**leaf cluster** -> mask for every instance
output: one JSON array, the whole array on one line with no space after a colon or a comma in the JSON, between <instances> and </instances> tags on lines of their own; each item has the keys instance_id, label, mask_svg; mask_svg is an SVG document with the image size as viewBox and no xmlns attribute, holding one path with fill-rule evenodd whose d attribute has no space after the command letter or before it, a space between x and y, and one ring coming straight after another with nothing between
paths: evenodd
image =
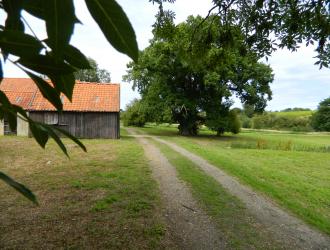
<instances>
[{"instance_id":1,"label":"leaf cluster","mask_svg":"<svg viewBox=\"0 0 330 250\"><path fill-rule=\"evenodd\" d=\"M25 72L35 83L44 97L60 112L63 108L60 97L62 93L71 101L75 81L74 72L80 69L87 69L91 68L89 61L79 49L70 44L71 37L77 24L81 23L75 14L74 0L0 0L0 9L1 15L6 14L6 20L0 26L0 45L2 60L0 58L0 83L3 78L2 64L9 61ZM88 10L102 31L104 35L114 48L136 60L138 56L138 49L134 31L125 13L115 0L85 0ZM49 138L53 138L66 155L67 150L59 137L57 131L70 138L84 150L86 150L82 143L65 131L51 126L35 122L29 118L26 112L18 106L11 104L5 94L0 90L0 120L7 116L10 127L14 130L17 125L17 117L29 123L30 130L40 146L45 147ZM23 11L43 21L46 28L47 35L46 39L40 39L33 30L22 14ZM35 198L22 186L17 184L2 172L0 178L34 202ZM107 78L106 72L100 72ZM45 76L51 81L45 81Z\"/></svg>"},{"instance_id":2,"label":"leaf cluster","mask_svg":"<svg viewBox=\"0 0 330 250\"><path fill-rule=\"evenodd\" d=\"M317 59L316 63L320 68L329 66L330 60L330 0L299 0L301 1L291 0L286 1L280 0L213 0L213 5L208 14L202 22L200 26L208 19L214 21L214 14L220 18L215 22L224 27L230 27L234 25L238 26L243 32L244 38L244 42L251 46L258 55L267 57L278 48L286 48L292 51L296 51L301 45L316 45ZM159 11L159 20L166 19L166 15L160 16L167 11ZM229 42L233 42L230 35L227 38ZM155 1L160 4L163 1ZM162 22L157 23L162 25Z\"/></svg>"}]
</instances>

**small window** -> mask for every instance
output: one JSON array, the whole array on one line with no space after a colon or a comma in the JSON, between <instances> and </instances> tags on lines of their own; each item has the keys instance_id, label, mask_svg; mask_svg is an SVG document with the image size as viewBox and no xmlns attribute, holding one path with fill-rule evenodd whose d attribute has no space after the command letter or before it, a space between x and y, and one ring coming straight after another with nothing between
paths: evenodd
<instances>
[{"instance_id":1,"label":"small window","mask_svg":"<svg viewBox=\"0 0 330 250\"><path fill-rule=\"evenodd\" d=\"M15 135L17 134L17 130L11 130L7 117L6 115L3 120L4 124L4 135Z\"/></svg>"}]
</instances>

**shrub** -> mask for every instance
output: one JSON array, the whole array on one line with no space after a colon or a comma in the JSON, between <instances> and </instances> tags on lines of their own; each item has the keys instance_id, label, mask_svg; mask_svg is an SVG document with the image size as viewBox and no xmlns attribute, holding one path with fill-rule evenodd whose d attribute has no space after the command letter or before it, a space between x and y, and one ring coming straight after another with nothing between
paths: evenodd
<instances>
[{"instance_id":1,"label":"shrub","mask_svg":"<svg viewBox=\"0 0 330 250\"><path fill-rule=\"evenodd\" d=\"M139 100L136 99L126 106L126 111L123 113L122 118L124 126L134 126L143 127L147 121L147 116L143 107L143 106Z\"/></svg>"},{"instance_id":2,"label":"shrub","mask_svg":"<svg viewBox=\"0 0 330 250\"><path fill-rule=\"evenodd\" d=\"M238 116L236 112L232 110L232 111L229 112L228 123L228 131L229 131L234 134L238 134L240 131L241 127L241 123Z\"/></svg>"},{"instance_id":3,"label":"shrub","mask_svg":"<svg viewBox=\"0 0 330 250\"><path fill-rule=\"evenodd\" d=\"M252 119L252 128L257 129L271 129L282 130L303 131L310 131L312 130L309 117L304 117L286 116L280 115L273 113L263 113L265 114L254 116Z\"/></svg>"},{"instance_id":4,"label":"shrub","mask_svg":"<svg viewBox=\"0 0 330 250\"><path fill-rule=\"evenodd\" d=\"M313 114L311 123L313 128L318 131L330 131L330 97L320 102L320 103L316 112Z\"/></svg>"},{"instance_id":5,"label":"shrub","mask_svg":"<svg viewBox=\"0 0 330 250\"><path fill-rule=\"evenodd\" d=\"M220 117L216 115L216 119L210 119L210 118L206 120L206 126L210 129L217 132L217 135L221 135L225 132L230 132L234 134L236 134L240 132L241 124L241 122L235 110L230 110L227 114Z\"/></svg>"},{"instance_id":6,"label":"shrub","mask_svg":"<svg viewBox=\"0 0 330 250\"><path fill-rule=\"evenodd\" d=\"M252 128L252 119L247 116L243 114L244 115L240 115L240 120L243 128Z\"/></svg>"}]
</instances>

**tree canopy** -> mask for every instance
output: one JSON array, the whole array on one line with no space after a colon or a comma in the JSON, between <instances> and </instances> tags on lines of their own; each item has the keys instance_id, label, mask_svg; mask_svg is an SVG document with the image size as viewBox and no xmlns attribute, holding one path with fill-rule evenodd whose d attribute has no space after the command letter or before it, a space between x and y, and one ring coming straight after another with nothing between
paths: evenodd
<instances>
[{"instance_id":1,"label":"tree canopy","mask_svg":"<svg viewBox=\"0 0 330 250\"><path fill-rule=\"evenodd\" d=\"M78 80L88 82L106 83L110 83L111 81L111 79L110 72L109 72L105 69L101 69L99 68L97 63L94 59L90 58L88 58L89 66L90 64L90 69L80 69L74 73L75 79Z\"/></svg>"},{"instance_id":2,"label":"tree canopy","mask_svg":"<svg viewBox=\"0 0 330 250\"><path fill-rule=\"evenodd\" d=\"M135 99L134 99L126 106L126 110L123 112L122 117L123 122L124 126L134 126L143 127L145 124L147 120L146 113L144 109L143 104L141 104L141 100Z\"/></svg>"},{"instance_id":3,"label":"tree canopy","mask_svg":"<svg viewBox=\"0 0 330 250\"><path fill-rule=\"evenodd\" d=\"M181 134L196 134L200 124L213 124L212 128L218 132L224 131L228 126L224 126L222 122L213 122L228 117L229 109L232 104L231 97L234 95L240 98L243 103L253 104L257 110L264 110L267 100L271 100L271 91L269 85L273 79L272 71L270 67L258 61L260 57L244 42L242 33L239 27L235 25L223 27L219 24L220 17L216 16L204 21L201 17L194 17L190 16L187 21L175 26L172 18L167 18L164 22L162 27L155 27L154 36L149 47L140 53L138 64L133 62L128 65L128 73L124 79L128 81L133 81L134 87L138 89L142 97L142 102L146 102L152 117L155 113L162 114L170 109L173 121L179 123L179 130ZM228 40L226 35L229 29L233 40ZM195 34L193 42L191 38L198 26L199 32ZM213 126L217 123L219 127Z\"/></svg>"},{"instance_id":4,"label":"tree canopy","mask_svg":"<svg viewBox=\"0 0 330 250\"><path fill-rule=\"evenodd\" d=\"M330 97L328 98L327 98L321 102L319 104L317 111L313 114L312 119L312 125L315 130L320 131L330 131Z\"/></svg>"},{"instance_id":5,"label":"tree canopy","mask_svg":"<svg viewBox=\"0 0 330 250\"><path fill-rule=\"evenodd\" d=\"M209 19L214 22L225 28L229 27L225 38L229 41L233 41L233 34L229 31L232 25L238 26L242 32L244 41L259 55L264 56L270 56L272 52L279 48L287 48L292 51L297 50L300 46L309 45L316 45L317 59L316 63L321 67L328 67L330 62L330 0L290 0L286 1L278 0L213 0L213 6L205 19ZM157 17L157 26L164 26L163 20L169 16L173 16L176 14L170 11L163 10L162 2L175 2L175 0L152 0L160 5L160 11ZM215 14L218 18L213 20Z\"/></svg>"}]
</instances>

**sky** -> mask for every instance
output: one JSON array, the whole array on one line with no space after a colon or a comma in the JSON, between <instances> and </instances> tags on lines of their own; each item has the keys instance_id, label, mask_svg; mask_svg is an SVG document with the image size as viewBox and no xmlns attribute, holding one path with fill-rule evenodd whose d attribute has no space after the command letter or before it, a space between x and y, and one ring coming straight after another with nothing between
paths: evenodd
<instances>
[{"instance_id":1,"label":"sky","mask_svg":"<svg viewBox=\"0 0 330 250\"><path fill-rule=\"evenodd\" d=\"M274 53L267 62L273 69L275 76L274 80L271 86L273 93L273 99L268 103L267 110L281 110L290 107L299 107L316 109L319 102L324 99L330 97L330 69L326 69L319 70L318 66L314 66L316 55L312 47L302 47L296 52L290 52L286 50L280 50ZM132 90L132 83L122 82L122 77L126 72L126 65L131 59L125 55L114 50L104 37L101 31L90 15L83 0L75 0L76 10L76 14L82 21L84 25L76 25L74 33L71 40L71 44L77 47L87 56L91 57L96 60L100 67L110 71L112 82L121 84L121 108L124 109L127 104L135 98L139 98L139 94ZM152 37L151 27L154 22L154 17L157 12L157 5L154 5L147 0L117 0L124 10L129 18L132 24L136 34L139 48L141 50L148 46L148 42ZM169 4L165 6L176 12L176 24L185 21L188 15L197 15L206 16L209 10L212 6L212 0L178 0L173 4ZM40 39L46 38L44 23L30 16L25 16ZM4 70L5 77L27 77L24 73L9 63L5 63ZM235 106L240 107L240 103L236 99ZM1 23L4 17L2 16L0 19Z\"/></svg>"}]
</instances>

